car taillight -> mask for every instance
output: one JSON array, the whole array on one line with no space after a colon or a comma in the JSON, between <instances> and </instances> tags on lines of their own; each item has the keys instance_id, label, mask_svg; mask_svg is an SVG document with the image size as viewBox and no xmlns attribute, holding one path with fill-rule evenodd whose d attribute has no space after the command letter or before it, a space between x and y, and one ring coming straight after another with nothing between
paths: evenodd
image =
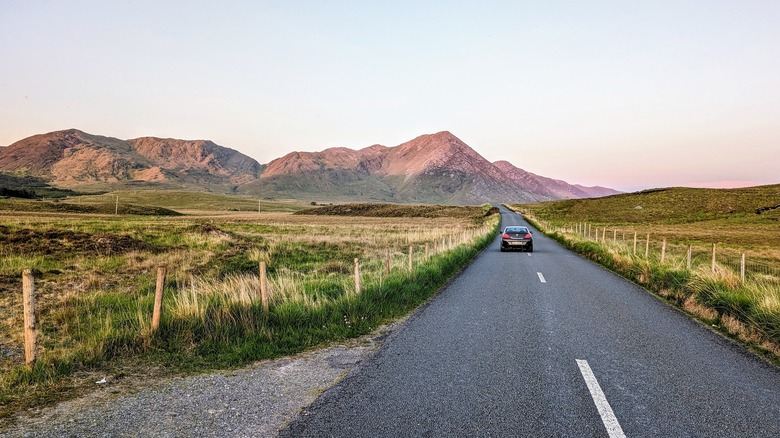
<instances>
[{"instance_id":1,"label":"car taillight","mask_svg":"<svg viewBox=\"0 0 780 438\"><path fill-rule=\"evenodd\" d=\"M525 235L524 238L527 239L531 239L532 237L533 236L529 233Z\"/></svg>"},{"instance_id":2,"label":"car taillight","mask_svg":"<svg viewBox=\"0 0 780 438\"><path fill-rule=\"evenodd\" d=\"M502 236L502 238L507 239L511 238L509 234L508 233L504 233Z\"/></svg>"}]
</instances>

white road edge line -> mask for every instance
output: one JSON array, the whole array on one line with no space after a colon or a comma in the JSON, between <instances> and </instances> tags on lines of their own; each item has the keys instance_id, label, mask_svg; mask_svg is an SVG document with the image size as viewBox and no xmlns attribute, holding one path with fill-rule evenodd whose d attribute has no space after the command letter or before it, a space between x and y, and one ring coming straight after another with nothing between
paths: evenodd
<instances>
[{"instance_id":1,"label":"white road edge line","mask_svg":"<svg viewBox=\"0 0 780 438\"><path fill-rule=\"evenodd\" d=\"M537 272L537 274L541 282L542 283L546 283L546 280L541 272Z\"/></svg>"},{"instance_id":2,"label":"white road edge line","mask_svg":"<svg viewBox=\"0 0 780 438\"><path fill-rule=\"evenodd\" d=\"M576 361L586 383L603 422L606 428L608 433L611 438L625 438L625 435L596 378L586 360L577 359Z\"/></svg>"}]
</instances>

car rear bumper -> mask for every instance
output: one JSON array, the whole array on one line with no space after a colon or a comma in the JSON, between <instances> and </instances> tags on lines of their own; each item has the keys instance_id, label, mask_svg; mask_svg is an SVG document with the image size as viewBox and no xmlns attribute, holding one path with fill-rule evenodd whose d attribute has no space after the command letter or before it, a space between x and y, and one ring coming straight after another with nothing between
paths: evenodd
<instances>
[{"instance_id":1,"label":"car rear bumper","mask_svg":"<svg viewBox=\"0 0 780 438\"><path fill-rule=\"evenodd\" d=\"M533 244L531 240L506 240L502 239L501 246L505 248L525 248Z\"/></svg>"}]
</instances>

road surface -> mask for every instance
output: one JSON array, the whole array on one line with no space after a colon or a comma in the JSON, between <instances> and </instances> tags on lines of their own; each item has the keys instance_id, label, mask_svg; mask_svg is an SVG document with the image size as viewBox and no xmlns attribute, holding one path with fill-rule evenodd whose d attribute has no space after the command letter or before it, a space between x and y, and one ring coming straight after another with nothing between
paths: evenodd
<instances>
[{"instance_id":1,"label":"road surface","mask_svg":"<svg viewBox=\"0 0 780 438\"><path fill-rule=\"evenodd\" d=\"M534 253L499 253L497 239L465 271L401 329L390 336L375 356L307 408L281 435L321 437L406 436L549 436L780 437L780 371L755 357L635 285L574 254L535 231ZM503 225L527 224L521 217L502 208Z\"/></svg>"}]
</instances>

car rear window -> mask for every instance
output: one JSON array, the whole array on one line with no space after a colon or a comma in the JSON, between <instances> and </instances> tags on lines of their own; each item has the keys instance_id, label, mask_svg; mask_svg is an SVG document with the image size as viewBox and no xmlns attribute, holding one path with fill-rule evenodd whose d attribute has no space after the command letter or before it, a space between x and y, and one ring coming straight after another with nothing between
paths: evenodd
<instances>
[{"instance_id":1,"label":"car rear window","mask_svg":"<svg viewBox=\"0 0 780 438\"><path fill-rule=\"evenodd\" d=\"M506 232L511 233L527 233L529 232L527 228L508 228L507 227Z\"/></svg>"}]
</instances>

